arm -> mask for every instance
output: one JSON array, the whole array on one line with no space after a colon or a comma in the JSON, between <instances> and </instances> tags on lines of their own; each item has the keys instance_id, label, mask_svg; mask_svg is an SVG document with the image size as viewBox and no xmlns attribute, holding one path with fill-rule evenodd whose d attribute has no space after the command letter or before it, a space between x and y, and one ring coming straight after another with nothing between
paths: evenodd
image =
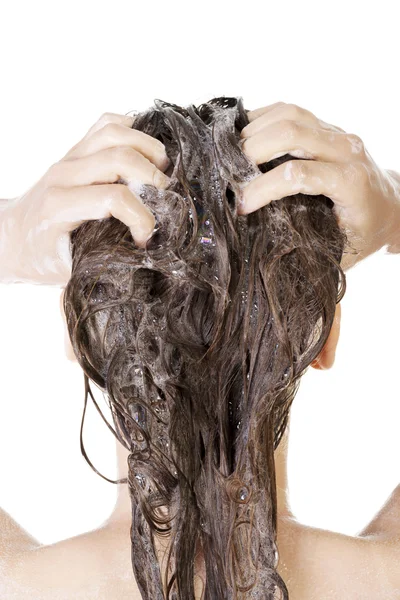
<instances>
[{"instance_id":1,"label":"arm","mask_svg":"<svg viewBox=\"0 0 400 600\"><path fill-rule=\"evenodd\" d=\"M0 199L0 283L18 283L13 259L13 255L10 251L10 244L9 242L10 236L13 226L15 226L14 221L10 214L9 210L12 205L15 199Z\"/></svg>"},{"instance_id":2,"label":"arm","mask_svg":"<svg viewBox=\"0 0 400 600\"><path fill-rule=\"evenodd\" d=\"M20 526L5 510L0 508L0 566L2 566L16 555L21 552L39 547L40 543Z\"/></svg>"},{"instance_id":3,"label":"arm","mask_svg":"<svg viewBox=\"0 0 400 600\"><path fill-rule=\"evenodd\" d=\"M16 197L12 199L0 199L0 213L8 207L12 205L12 203L18 199L18 197Z\"/></svg>"},{"instance_id":4,"label":"arm","mask_svg":"<svg viewBox=\"0 0 400 600\"><path fill-rule=\"evenodd\" d=\"M0 210L0 282L7 283L21 282L41 285L66 286L71 276L72 261L70 241L70 233L86 221L113 217L123 222L130 230L135 244L143 249L155 230L156 220L152 211L142 201L134 185L127 185L133 180L165 190L172 180L163 172L171 165L164 145L154 137L132 128L135 118L114 113L105 113L90 129L84 137L60 160L51 165L41 178L14 201L10 201L9 209ZM3 220L8 212L7 223ZM114 132L111 140L110 129Z\"/></svg>"},{"instance_id":5,"label":"arm","mask_svg":"<svg viewBox=\"0 0 400 600\"><path fill-rule=\"evenodd\" d=\"M394 490L383 506L367 526L365 526L358 535L360 537L373 537L386 540L398 541L400 547L400 483Z\"/></svg>"},{"instance_id":6,"label":"arm","mask_svg":"<svg viewBox=\"0 0 400 600\"><path fill-rule=\"evenodd\" d=\"M400 174L392 170L387 171L393 183L393 193L396 203L394 204L398 207L396 215L393 221L393 227L390 238L388 241L387 252L393 254L400 253L400 215L399 217L400 209Z\"/></svg>"}]
</instances>

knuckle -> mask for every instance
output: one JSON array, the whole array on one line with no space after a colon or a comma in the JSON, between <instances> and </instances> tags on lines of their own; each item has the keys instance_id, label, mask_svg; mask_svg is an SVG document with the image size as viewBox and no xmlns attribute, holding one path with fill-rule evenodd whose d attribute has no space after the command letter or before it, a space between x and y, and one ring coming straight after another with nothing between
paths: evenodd
<instances>
[{"instance_id":1,"label":"knuckle","mask_svg":"<svg viewBox=\"0 0 400 600\"><path fill-rule=\"evenodd\" d=\"M347 134L347 138L349 141L353 141L355 143L361 143L362 145L362 141L360 137L356 134L350 133Z\"/></svg>"},{"instance_id":2,"label":"knuckle","mask_svg":"<svg viewBox=\"0 0 400 600\"><path fill-rule=\"evenodd\" d=\"M346 138L350 145L352 153L358 154L363 153L365 153L365 147L363 142L361 138L356 134L350 133L351 134L346 134Z\"/></svg>"},{"instance_id":3,"label":"knuckle","mask_svg":"<svg viewBox=\"0 0 400 600\"><path fill-rule=\"evenodd\" d=\"M111 147L110 152L113 160L118 164L132 163L132 160L134 160L137 154L133 148L129 146L123 146L119 146Z\"/></svg>"},{"instance_id":4,"label":"knuckle","mask_svg":"<svg viewBox=\"0 0 400 600\"><path fill-rule=\"evenodd\" d=\"M306 111L302 108L295 104L291 103L288 104L287 103L285 109L290 118L295 119L301 120L301 119L304 115Z\"/></svg>"},{"instance_id":5,"label":"knuckle","mask_svg":"<svg viewBox=\"0 0 400 600\"><path fill-rule=\"evenodd\" d=\"M104 112L97 121L106 124L111 123L114 117L113 113L109 112Z\"/></svg>"},{"instance_id":6,"label":"knuckle","mask_svg":"<svg viewBox=\"0 0 400 600\"><path fill-rule=\"evenodd\" d=\"M251 138L243 138L240 142L240 144L241 150L244 154L249 155L249 140L251 140Z\"/></svg>"},{"instance_id":7,"label":"knuckle","mask_svg":"<svg viewBox=\"0 0 400 600\"><path fill-rule=\"evenodd\" d=\"M116 138L120 131L120 126L114 122L107 122L100 130L102 135L104 135L111 140L113 140Z\"/></svg>"},{"instance_id":8,"label":"knuckle","mask_svg":"<svg viewBox=\"0 0 400 600\"><path fill-rule=\"evenodd\" d=\"M309 161L305 160L295 160L293 161L292 162L292 173L293 173L296 180L303 180L307 178L310 173L310 166Z\"/></svg>"},{"instance_id":9,"label":"knuckle","mask_svg":"<svg viewBox=\"0 0 400 600\"><path fill-rule=\"evenodd\" d=\"M300 128L297 122L289 119L284 119L282 122L282 126L283 136L287 139L293 139L298 135Z\"/></svg>"},{"instance_id":10,"label":"knuckle","mask_svg":"<svg viewBox=\"0 0 400 600\"><path fill-rule=\"evenodd\" d=\"M241 144L241 150L246 156L252 160L257 161L258 155L259 154L257 142L253 138L249 137L250 138L244 138L243 142Z\"/></svg>"},{"instance_id":11,"label":"knuckle","mask_svg":"<svg viewBox=\"0 0 400 600\"><path fill-rule=\"evenodd\" d=\"M127 203L129 190L126 185L122 184L112 184L107 186L107 190L104 196L104 202L108 209L112 212L116 206Z\"/></svg>"},{"instance_id":12,"label":"knuckle","mask_svg":"<svg viewBox=\"0 0 400 600\"><path fill-rule=\"evenodd\" d=\"M63 167L62 161L57 161L49 167L46 173L46 183L49 188L52 188L60 178Z\"/></svg>"},{"instance_id":13,"label":"knuckle","mask_svg":"<svg viewBox=\"0 0 400 600\"><path fill-rule=\"evenodd\" d=\"M126 201L128 197L131 197L131 193L129 189L126 185L122 184L112 184L110 187L110 193L106 195L110 198L112 203L118 203Z\"/></svg>"}]
</instances>

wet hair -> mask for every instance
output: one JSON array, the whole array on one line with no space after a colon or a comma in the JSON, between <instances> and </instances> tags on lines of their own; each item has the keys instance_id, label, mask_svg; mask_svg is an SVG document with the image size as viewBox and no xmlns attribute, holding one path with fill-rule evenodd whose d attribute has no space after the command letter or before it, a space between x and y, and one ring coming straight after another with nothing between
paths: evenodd
<instances>
[{"instance_id":1,"label":"wet hair","mask_svg":"<svg viewBox=\"0 0 400 600\"><path fill-rule=\"evenodd\" d=\"M115 427L108 426L128 451L128 482L132 505L131 550L133 571L143 599L190 600L194 598L194 565L197 549L202 548L205 565L204 600L288 598L287 587L277 571L277 500L274 455L287 425L289 411L303 373L322 350L332 326L336 305L345 293L345 276L340 265L347 239L334 214L332 200L323 195L309 196L300 193L277 200L245 216L237 213L241 188L254 178L295 157L286 155L258 166L242 152L240 132L249 121L241 98L222 97L185 108L156 99L153 107L137 115L132 127L155 137L164 144L172 165L171 183L165 191L150 185L137 186L137 192L156 217L156 228L145 249L136 246L128 227L114 217L85 222L71 233L72 275L65 289L64 308L73 349L85 376L85 409L88 395L94 400L89 381L100 387L108 400ZM171 536L168 564L163 581L154 545L154 536Z\"/></svg>"}]
</instances>

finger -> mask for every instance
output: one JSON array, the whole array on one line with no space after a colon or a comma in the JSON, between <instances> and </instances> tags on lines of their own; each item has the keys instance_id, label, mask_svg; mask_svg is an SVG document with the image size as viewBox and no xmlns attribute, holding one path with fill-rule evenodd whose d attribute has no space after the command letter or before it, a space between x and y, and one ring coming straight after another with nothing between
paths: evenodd
<instances>
[{"instance_id":1,"label":"finger","mask_svg":"<svg viewBox=\"0 0 400 600\"><path fill-rule=\"evenodd\" d=\"M125 184L107 184L103 185L97 185L63 188L49 188L43 201L46 205L44 209L47 219L51 221L52 214L58 223L62 222L63 231L71 232L85 221L106 218L113 216L121 221L130 228L135 243L139 246L144 247L147 241L152 234L156 223L154 215L143 203Z\"/></svg>"},{"instance_id":2,"label":"finger","mask_svg":"<svg viewBox=\"0 0 400 600\"><path fill-rule=\"evenodd\" d=\"M352 194L352 187L358 175L363 176L363 168L357 169L354 165L350 168L346 163L324 163L319 161L303 160L296 160L283 163L270 171L259 176L244 185L241 190L242 198L238 208L238 214L248 214L276 200L299 193L310 195L318 195L322 194L330 198L338 206L346 206L348 199Z\"/></svg>"},{"instance_id":3,"label":"finger","mask_svg":"<svg viewBox=\"0 0 400 600\"><path fill-rule=\"evenodd\" d=\"M281 120L290 120L299 121L320 128L345 133L342 129L318 119L313 113L303 108L293 104L278 103L278 105L272 109L262 114L241 130L241 137L248 137L255 134L266 126L274 122Z\"/></svg>"},{"instance_id":4,"label":"finger","mask_svg":"<svg viewBox=\"0 0 400 600\"><path fill-rule=\"evenodd\" d=\"M104 149L119 146L129 146L141 153L161 170L163 171L169 166L170 161L166 153L164 144L155 138L141 131L135 130L118 123L108 123L80 142L63 160L69 160L83 157L97 152Z\"/></svg>"},{"instance_id":5,"label":"finger","mask_svg":"<svg viewBox=\"0 0 400 600\"><path fill-rule=\"evenodd\" d=\"M91 127L85 135L62 159L68 158L70 154L74 152L77 147L86 139L94 133L109 123L117 123L121 125L125 125L126 127L131 128L135 120L135 116L122 115L117 113L105 112L100 117L96 123Z\"/></svg>"},{"instance_id":6,"label":"finger","mask_svg":"<svg viewBox=\"0 0 400 600\"><path fill-rule=\"evenodd\" d=\"M356 135L324 130L302 122L287 120L280 120L266 126L257 132L241 141L242 151L257 164L262 164L287 153L302 158L317 159L328 162L335 161L344 161L348 156L352 161L357 155L360 159L365 157L365 151L362 141Z\"/></svg>"},{"instance_id":7,"label":"finger","mask_svg":"<svg viewBox=\"0 0 400 600\"><path fill-rule=\"evenodd\" d=\"M63 187L89 185L96 183L114 183L122 178L124 182L137 181L164 189L169 185L170 179L141 153L129 146L118 146L104 149L90 155L67 161L63 160L51 166L46 175L46 182L49 187Z\"/></svg>"},{"instance_id":8,"label":"finger","mask_svg":"<svg viewBox=\"0 0 400 600\"><path fill-rule=\"evenodd\" d=\"M129 115L123 115L118 113L108 112L104 112L100 117L96 123L89 129L86 135L87 136L91 135L106 125L112 123L119 124L131 128L135 120L135 116Z\"/></svg>"},{"instance_id":9,"label":"finger","mask_svg":"<svg viewBox=\"0 0 400 600\"><path fill-rule=\"evenodd\" d=\"M276 102L276 103L250 111L247 112L247 116L250 122L251 122L260 116L270 111L276 107L285 104L282 102Z\"/></svg>"}]
</instances>

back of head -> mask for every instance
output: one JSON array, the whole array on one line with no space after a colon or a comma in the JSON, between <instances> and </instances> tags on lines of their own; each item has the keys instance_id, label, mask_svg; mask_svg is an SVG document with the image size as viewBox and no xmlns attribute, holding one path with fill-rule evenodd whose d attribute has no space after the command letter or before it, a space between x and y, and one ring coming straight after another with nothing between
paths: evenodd
<instances>
[{"instance_id":1,"label":"back of head","mask_svg":"<svg viewBox=\"0 0 400 600\"><path fill-rule=\"evenodd\" d=\"M248 122L241 98L216 98L200 106L184 108L161 101L136 117L133 127L159 139L165 146L173 167L170 186L163 192L150 185L137 186L137 192L156 217L157 229L145 248L137 248L127 226L113 217L84 223L72 233L72 276L65 290L64 307L74 352L87 377L104 390L109 399L118 438L129 451L129 486L132 502L132 565L143 599L193 600L194 555L198 546L203 549L206 571L205 600L264 599L287 598L287 588L276 570L277 505L274 454L287 425L288 414L302 374L322 350L332 324L336 306L345 292L345 279L340 262L346 240L337 223L330 198L299 194L276 201L246 216L237 215L240 186L292 157L288 155L257 167L240 150L240 131ZM169 579L164 588L154 547L155 531L167 531L172 538ZM168 507L168 516L161 515L160 506Z\"/></svg>"}]
</instances>

